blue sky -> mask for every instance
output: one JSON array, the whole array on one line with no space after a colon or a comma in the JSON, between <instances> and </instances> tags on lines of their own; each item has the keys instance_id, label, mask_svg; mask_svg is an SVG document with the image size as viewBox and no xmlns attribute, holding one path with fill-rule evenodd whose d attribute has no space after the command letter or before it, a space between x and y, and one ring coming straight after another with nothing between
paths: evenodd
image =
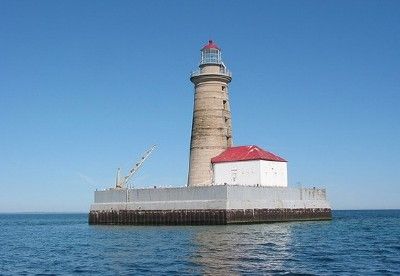
<instances>
[{"instance_id":1,"label":"blue sky","mask_svg":"<svg viewBox=\"0 0 400 276\"><path fill-rule=\"evenodd\" d=\"M201 48L211 37L223 48L223 61L233 73L230 94L235 145L256 144L289 160L289 186L325 186L334 209L400 208L400 1L38 1L0 1L0 212L29 211L87 211L92 200L94 190L113 186L117 166L127 171L146 149L155 143L159 146L133 181L137 187L186 185L193 100L193 87L189 80L189 73L197 67Z\"/></svg>"}]
</instances>

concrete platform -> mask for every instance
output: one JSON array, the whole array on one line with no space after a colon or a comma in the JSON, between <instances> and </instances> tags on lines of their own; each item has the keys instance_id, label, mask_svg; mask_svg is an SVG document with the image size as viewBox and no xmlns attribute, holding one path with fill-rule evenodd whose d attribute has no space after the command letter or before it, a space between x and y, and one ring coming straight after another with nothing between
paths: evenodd
<instances>
[{"instance_id":1,"label":"concrete platform","mask_svg":"<svg viewBox=\"0 0 400 276\"><path fill-rule=\"evenodd\" d=\"M156 225L201 225L247 223L256 223L303 220L331 220L331 209L326 197L326 189L306 188L271 187L237 186L227 185L225 186L191 187L171 188L127 189L112 189L95 192L95 200L90 209L89 224Z\"/></svg>"}]
</instances>

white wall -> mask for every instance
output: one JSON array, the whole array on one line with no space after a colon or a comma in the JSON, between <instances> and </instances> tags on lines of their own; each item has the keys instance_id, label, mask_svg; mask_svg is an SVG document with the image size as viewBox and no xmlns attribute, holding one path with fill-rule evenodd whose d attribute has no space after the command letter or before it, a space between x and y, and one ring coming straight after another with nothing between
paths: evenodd
<instances>
[{"instance_id":1,"label":"white wall","mask_svg":"<svg viewBox=\"0 0 400 276\"><path fill-rule=\"evenodd\" d=\"M258 186L256 185L265 186L270 186L287 187L287 162L282 162L259 160L252 160L250 161L226 162L213 164L214 180L214 185L222 185L226 184L231 185Z\"/></svg>"},{"instance_id":2,"label":"white wall","mask_svg":"<svg viewBox=\"0 0 400 276\"><path fill-rule=\"evenodd\" d=\"M253 161L230 162L226 162L213 164L214 180L214 185L222 185L226 184L233 185L242 185L249 186L254 185L261 184L260 171L260 167L259 160L251 160Z\"/></svg>"},{"instance_id":3,"label":"white wall","mask_svg":"<svg viewBox=\"0 0 400 276\"><path fill-rule=\"evenodd\" d=\"M283 162L269 161L261 160L260 163L260 167L261 185L264 186L271 186L286 187L288 186L287 171L287 162Z\"/></svg>"}]
</instances>

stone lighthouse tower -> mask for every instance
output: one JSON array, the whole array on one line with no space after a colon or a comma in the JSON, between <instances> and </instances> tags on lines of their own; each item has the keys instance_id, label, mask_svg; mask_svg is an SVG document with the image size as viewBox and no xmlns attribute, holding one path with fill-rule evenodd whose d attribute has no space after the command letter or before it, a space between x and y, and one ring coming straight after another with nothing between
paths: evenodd
<instances>
[{"instance_id":1,"label":"stone lighthouse tower","mask_svg":"<svg viewBox=\"0 0 400 276\"><path fill-rule=\"evenodd\" d=\"M213 178L212 171L211 159L221 153L227 148L232 146L232 135L231 116L228 93L228 85L232 79L230 73L222 61L221 54L221 50L211 39L201 50L201 59L198 70L192 73L190 79L193 83L195 87L193 117L191 138L189 163L188 186L210 186Z\"/></svg>"}]
</instances>

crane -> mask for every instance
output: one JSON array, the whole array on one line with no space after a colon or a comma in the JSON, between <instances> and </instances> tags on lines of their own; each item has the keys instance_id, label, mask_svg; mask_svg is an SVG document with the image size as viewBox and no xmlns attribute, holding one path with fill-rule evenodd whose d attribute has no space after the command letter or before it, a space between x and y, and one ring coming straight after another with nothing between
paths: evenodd
<instances>
[{"instance_id":1,"label":"crane","mask_svg":"<svg viewBox=\"0 0 400 276\"><path fill-rule=\"evenodd\" d=\"M118 189L125 188L132 177L139 169L143 164L144 162L150 155L156 147L156 145L154 145L146 151L142 156L140 160L135 164L129 172L128 175L124 176L121 180L120 173L120 169L119 167L117 171L116 182L116 188Z\"/></svg>"}]
</instances>

